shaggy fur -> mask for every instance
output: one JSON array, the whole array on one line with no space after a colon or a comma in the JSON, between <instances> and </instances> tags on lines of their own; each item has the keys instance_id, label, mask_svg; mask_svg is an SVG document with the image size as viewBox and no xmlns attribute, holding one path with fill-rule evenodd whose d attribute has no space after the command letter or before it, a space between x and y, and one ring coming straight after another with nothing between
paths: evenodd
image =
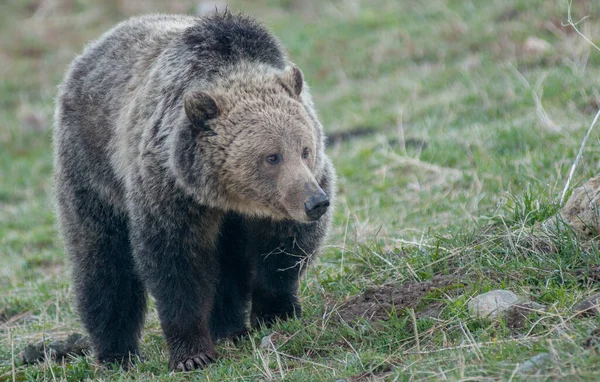
<instances>
[{"instance_id":1,"label":"shaggy fur","mask_svg":"<svg viewBox=\"0 0 600 382\"><path fill-rule=\"evenodd\" d=\"M324 152L324 136L301 72L291 64L277 40L267 30L249 18L224 13L204 18L154 15L124 21L91 45L73 62L59 91L55 120L55 177L59 224L73 267L73 283L79 315L90 335L98 361L126 363L136 354L147 303L146 289L154 296L170 355L170 369L192 370L215 360L214 343L216 339L244 334L249 317L252 325L267 324L301 314L297 293L299 278L323 242L330 224L335 182L334 170Z\"/></svg>"}]
</instances>

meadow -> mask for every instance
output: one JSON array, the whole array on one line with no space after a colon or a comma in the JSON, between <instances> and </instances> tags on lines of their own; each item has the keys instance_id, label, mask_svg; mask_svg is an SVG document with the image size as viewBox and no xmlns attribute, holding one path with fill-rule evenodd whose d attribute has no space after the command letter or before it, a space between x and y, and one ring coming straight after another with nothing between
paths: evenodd
<instances>
[{"instance_id":1,"label":"meadow","mask_svg":"<svg viewBox=\"0 0 600 382\"><path fill-rule=\"evenodd\" d=\"M305 75L329 138L328 151L338 172L338 197L332 233L323 252L300 286L304 317L254 331L240 343L224 342L218 344L219 361L190 375L200 380L370 381L375 380L600 380L600 337L593 331L600 326L600 318L575 315L572 306L599 291L600 253L594 240L585 242L568 230L537 241L540 224L561 209L561 195L583 138L600 107L600 48L600 4L597 0L506 0L484 1L351 0L303 1L286 0L228 1L229 9L255 15L279 37ZM166 347L152 302L141 343L144 359L128 371L99 368L89 355L24 366L20 355L27 344L64 338L73 332L84 333L71 303L69 268L55 222L52 177L52 118L56 89L69 63L89 41L130 15L152 12L194 13L204 8L194 1L78 0L3 0L0 4L0 381L59 380L187 380L191 376L168 372ZM495 289L506 289L543 306L521 317L473 318L466 306L471 297ZM595 126L567 192L597 174L600 161L600 126Z\"/></svg>"}]
</instances>

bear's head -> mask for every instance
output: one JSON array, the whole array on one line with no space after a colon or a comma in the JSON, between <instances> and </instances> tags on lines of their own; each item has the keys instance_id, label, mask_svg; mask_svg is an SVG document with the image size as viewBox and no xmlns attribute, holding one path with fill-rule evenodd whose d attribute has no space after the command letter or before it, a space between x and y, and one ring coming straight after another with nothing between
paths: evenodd
<instances>
[{"instance_id":1,"label":"bear's head","mask_svg":"<svg viewBox=\"0 0 600 382\"><path fill-rule=\"evenodd\" d=\"M324 158L321 126L303 100L303 79L301 71L295 67L289 67L283 72L267 71L261 74L243 70L222 80L209 89L190 89L184 95L184 107L187 126L183 127L185 142L176 147L175 160L176 170L185 182L205 203L250 215L309 222L318 220L329 208L329 199L317 180L323 171Z\"/></svg>"}]
</instances>

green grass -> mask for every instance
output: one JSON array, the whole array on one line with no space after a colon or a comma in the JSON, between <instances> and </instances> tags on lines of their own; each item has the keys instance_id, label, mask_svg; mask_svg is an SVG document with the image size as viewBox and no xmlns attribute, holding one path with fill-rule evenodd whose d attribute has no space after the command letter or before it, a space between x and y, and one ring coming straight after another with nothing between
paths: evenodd
<instances>
[{"instance_id":1,"label":"green grass","mask_svg":"<svg viewBox=\"0 0 600 382\"><path fill-rule=\"evenodd\" d=\"M328 149L339 174L339 197L329 246L301 284L304 318L254 332L240 344L222 343L217 348L221 360L193 376L205 380L438 380L572 379L593 380L600 378L600 353L581 346L600 319L573 317L572 306L600 289L586 270L600 266L600 251L566 233L537 244L530 239L538 223L554 214L569 171L589 124L600 106L600 54L564 23L567 19L567 2L558 0L442 1L349 0L316 2L316 13L298 14L290 0L230 1L230 8L257 14L281 39L309 82L321 117L329 134L368 127L374 134L337 143ZM82 329L71 306L67 261L56 231L52 193L51 123L55 90L70 60L93 38L135 12L194 12L195 2L181 0L153 7L138 1L65 1L5 0L0 5L0 380L84 379L119 380L185 380L186 376L167 373L167 352L154 309L149 315L141 344L145 359L128 372L98 368L91 357L78 357L63 364L49 362L31 366L21 365L19 354L28 343L45 339L59 339ZM412 310L401 306L390 310L387 321L350 323L340 319L341 303L371 287L429 280L439 274L468 280L464 288L429 292ZM506 322L471 318L466 308L469 297L501 287L546 306L546 311L534 314L516 330ZM594 0L580 0L571 5L574 21L587 17L578 27L593 41L600 44L600 5ZM598 128L585 148L572 187L597 174L600 157ZM518 366L539 353L548 353L551 359L526 374L518 373ZM528 51L525 43L530 36L546 40L551 48L542 52ZM260 347L262 339L273 332L272 346ZM424 314L434 306L436 315Z\"/></svg>"}]
</instances>

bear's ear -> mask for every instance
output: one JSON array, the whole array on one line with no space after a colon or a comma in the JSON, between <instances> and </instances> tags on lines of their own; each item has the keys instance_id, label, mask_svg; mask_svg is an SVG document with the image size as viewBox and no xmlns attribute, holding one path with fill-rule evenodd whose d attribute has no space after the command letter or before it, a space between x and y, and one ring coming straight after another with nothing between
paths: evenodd
<instances>
[{"instance_id":1,"label":"bear's ear","mask_svg":"<svg viewBox=\"0 0 600 382\"><path fill-rule=\"evenodd\" d=\"M211 119L215 118L219 115L220 111L215 99L205 92L198 90L193 90L187 92L184 96L184 107L187 117L194 126L203 130L210 131L206 126L206 122Z\"/></svg>"},{"instance_id":2,"label":"bear's ear","mask_svg":"<svg viewBox=\"0 0 600 382\"><path fill-rule=\"evenodd\" d=\"M303 85L303 75L301 71L298 67L294 66L287 66L282 77L282 82L283 80L285 86L292 90L294 96L299 96L302 91Z\"/></svg>"}]
</instances>

